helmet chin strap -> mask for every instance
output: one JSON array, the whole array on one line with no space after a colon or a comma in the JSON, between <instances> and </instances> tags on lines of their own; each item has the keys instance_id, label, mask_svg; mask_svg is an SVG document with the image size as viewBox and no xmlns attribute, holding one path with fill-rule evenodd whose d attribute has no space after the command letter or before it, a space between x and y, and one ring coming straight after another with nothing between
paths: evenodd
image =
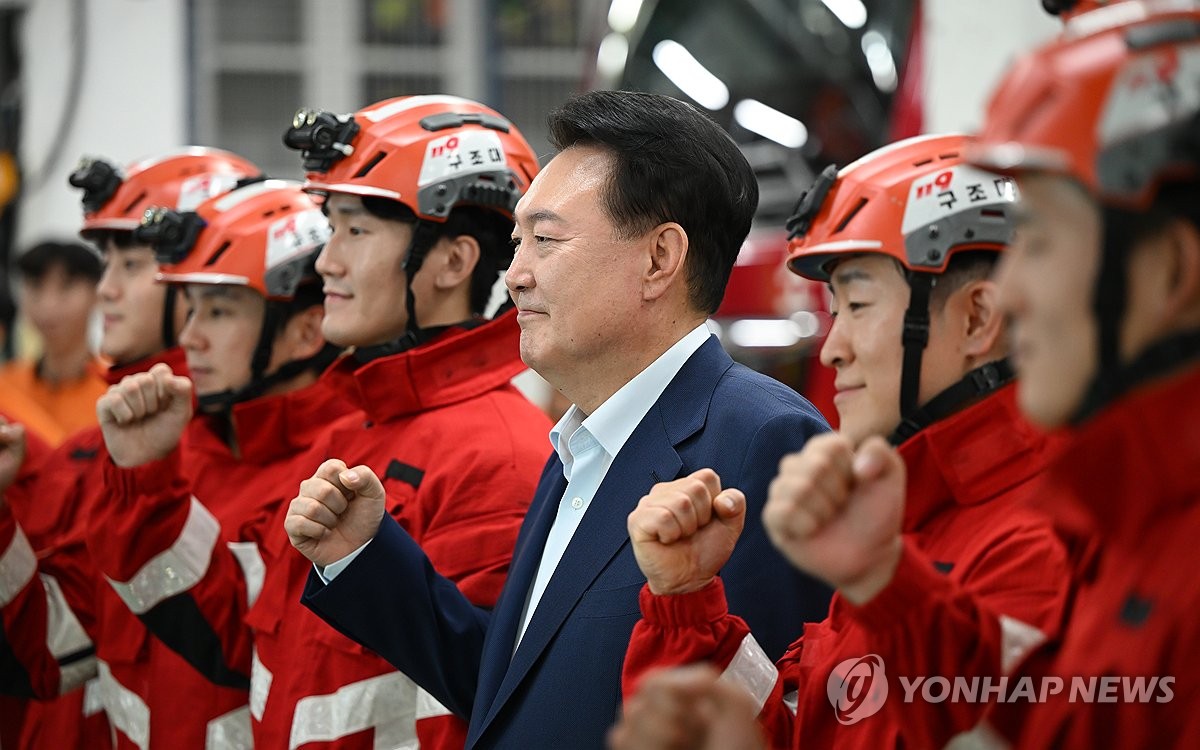
<instances>
[{"instance_id":1,"label":"helmet chin strap","mask_svg":"<svg viewBox=\"0 0 1200 750\"><path fill-rule=\"evenodd\" d=\"M174 285L166 285L164 297L162 327L161 332L164 351L173 347L178 343L175 330L175 316L179 291Z\"/></svg>"},{"instance_id":2,"label":"helmet chin strap","mask_svg":"<svg viewBox=\"0 0 1200 750\"><path fill-rule=\"evenodd\" d=\"M991 362L970 371L960 380L935 396L923 405L919 405L920 375L924 350L928 345L930 325L930 297L938 278L933 273L909 272L905 274L911 289L910 301L904 317L903 348L900 399L901 422L889 438L891 445L900 445L927 427L958 412L968 405L1008 384L1014 377L1014 372L1007 358Z\"/></svg>"},{"instance_id":3,"label":"helmet chin strap","mask_svg":"<svg viewBox=\"0 0 1200 750\"><path fill-rule=\"evenodd\" d=\"M379 358L404 352L429 342L449 326L423 328L419 325L416 314L413 281L429 252L437 242L438 230L435 224L422 220L418 220L412 224L412 234L401 269L405 275L406 332L395 339L380 344L356 348L354 354L355 360L363 364Z\"/></svg>"},{"instance_id":4,"label":"helmet chin strap","mask_svg":"<svg viewBox=\"0 0 1200 750\"><path fill-rule=\"evenodd\" d=\"M1079 406L1069 419L1070 424L1078 425L1087 421L1109 404L1140 384L1177 369L1183 364L1200 358L1200 331L1187 331L1155 342L1129 363L1122 363L1120 352L1121 327L1128 307L1128 275L1130 251L1138 237L1133 216L1120 210L1106 207L1102 210L1104 238L1101 249L1101 260L1093 295L1092 308L1097 324L1097 341L1098 361L1097 372L1089 385Z\"/></svg>"}]
</instances>

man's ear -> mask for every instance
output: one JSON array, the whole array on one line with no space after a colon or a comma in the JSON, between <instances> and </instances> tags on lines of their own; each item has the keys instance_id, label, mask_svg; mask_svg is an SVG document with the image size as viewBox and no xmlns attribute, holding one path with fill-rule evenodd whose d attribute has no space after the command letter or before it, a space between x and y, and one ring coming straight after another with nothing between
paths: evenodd
<instances>
[{"instance_id":1,"label":"man's ear","mask_svg":"<svg viewBox=\"0 0 1200 750\"><path fill-rule=\"evenodd\" d=\"M649 301L661 298L676 284L686 284L685 263L689 248L689 241L686 231L676 222L667 222L656 227L645 235L643 247L646 253L645 272L643 278L643 299Z\"/></svg>"},{"instance_id":2,"label":"man's ear","mask_svg":"<svg viewBox=\"0 0 1200 750\"><path fill-rule=\"evenodd\" d=\"M459 235L453 238L445 237L438 241L426 262L434 261L434 273L432 281L436 290L445 291L455 289L465 282L468 283L481 256L481 249L477 239L468 235Z\"/></svg>"},{"instance_id":3,"label":"man's ear","mask_svg":"<svg viewBox=\"0 0 1200 750\"><path fill-rule=\"evenodd\" d=\"M998 305L998 290L996 284L990 280L976 280L968 283L950 296L959 298L946 304L961 304L963 315L963 339L962 350L972 368L997 358L998 348L1003 346L1002 332L1004 316Z\"/></svg>"},{"instance_id":4,"label":"man's ear","mask_svg":"<svg viewBox=\"0 0 1200 750\"><path fill-rule=\"evenodd\" d=\"M1183 330L1200 326L1200 229L1190 221L1177 218L1168 223L1162 238L1164 245L1163 261L1166 266L1161 292L1162 305L1160 312L1164 328L1168 330Z\"/></svg>"},{"instance_id":5,"label":"man's ear","mask_svg":"<svg viewBox=\"0 0 1200 750\"><path fill-rule=\"evenodd\" d=\"M321 327L324 312L323 305L313 305L291 317L277 336L275 350L279 352L276 356L282 361L307 359L319 353L326 343Z\"/></svg>"}]
</instances>

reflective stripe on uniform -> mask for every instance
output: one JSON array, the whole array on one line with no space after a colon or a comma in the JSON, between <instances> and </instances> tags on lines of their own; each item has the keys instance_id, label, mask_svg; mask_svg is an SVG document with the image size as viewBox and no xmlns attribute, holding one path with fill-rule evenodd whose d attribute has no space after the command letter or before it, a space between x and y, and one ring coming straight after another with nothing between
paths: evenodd
<instances>
[{"instance_id":1,"label":"reflective stripe on uniform","mask_svg":"<svg viewBox=\"0 0 1200 750\"><path fill-rule=\"evenodd\" d=\"M66 693L79 687L97 674L97 662L94 653L94 646L65 597L57 580L51 576L41 573L40 578L45 593L47 605L47 648L60 664L60 693Z\"/></svg>"},{"instance_id":2,"label":"reflective stripe on uniform","mask_svg":"<svg viewBox=\"0 0 1200 750\"><path fill-rule=\"evenodd\" d=\"M419 747L415 729L419 691L414 683L400 672L392 672L347 685L331 694L305 697L297 701L294 711L289 747L293 750L310 742L330 741L374 727L374 750L406 750Z\"/></svg>"},{"instance_id":3,"label":"reflective stripe on uniform","mask_svg":"<svg viewBox=\"0 0 1200 750\"><path fill-rule=\"evenodd\" d=\"M756 703L756 713L761 711L771 693L778 678L778 673L773 663L749 632L743 639L733 659L721 675L720 680L735 684L747 691Z\"/></svg>"},{"instance_id":4,"label":"reflective stripe on uniform","mask_svg":"<svg viewBox=\"0 0 1200 750\"><path fill-rule=\"evenodd\" d=\"M954 736L945 746L945 750L1011 750L1011 746L987 724L983 723L971 730Z\"/></svg>"},{"instance_id":5,"label":"reflective stripe on uniform","mask_svg":"<svg viewBox=\"0 0 1200 750\"><path fill-rule=\"evenodd\" d=\"M1002 673L1008 675L1032 651L1046 640L1045 634L1037 628L1014 618L1002 614L999 619L1002 633L1002 646L1001 650L1002 664Z\"/></svg>"},{"instance_id":6,"label":"reflective stripe on uniform","mask_svg":"<svg viewBox=\"0 0 1200 750\"><path fill-rule=\"evenodd\" d=\"M255 648L252 652L252 661L249 700L249 707L251 714L256 720L261 721L264 713L273 677L272 673L262 663Z\"/></svg>"},{"instance_id":7,"label":"reflective stripe on uniform","mask_svg":"<svg viewBox=\"0 0 1200 750\"><path fill-rule=\"evenodd\" d=\"M113 676L109 666L101 659L98 663L99 685L98 694L112 725L141 750L149 750L149 709L145 702L135 693L119 683Z\"/></svg>"},{"instance_id":8,"label":"reflective stripe on uniform","mask_svg":"<svg viewBox=\"0 0 1200 750\"><path fill-rule=\"evenodd\" d=\"M265 565L257 543L249 541L241 542L227 542L227 546L233 554L241 569L246 586L248 605L253 606L261 591L265 576Z\"/></svg>"},{"instance_id":9,"label":"reflective stripe on uniform","mask_svg":"<svg viewBox=\"0 0 1200 750\"><path fill-rule=\"evenodd\" d=\"M208 568L213 550L219 535L219 522L197 499L193 497L186 522L179 536L173 545L149 561L128 582L109 581L128 607L137 615L143 614L164 600L188 590L202 579Z\"/></svg>"},{"instance_id":10,"label":"reflective stripe on uniform","mask_svg":"<svg viewBox=\"0 0 1200 750\"><path fill-rule=\"evenodd\" d=\"M6 606L29 584L37 570L37 560L31 545L22 531L18 526L8 547L0 557L0 607Z\"/></svg>"},{"instance_id":11,"label":"reflective stripe on uniform","mask_svg":"<svg viewBox=\"0 0 1200 750\"><path fill-rule=\"evenodd\" d=\"M417 691L417 703L415 717L417 721L424 719L452 715L452 711L447 708L429 693L418 686Z\"/></svg>"},{"instance_id":12,"label":"reflective stripe on uniform","mask_svg":"<svg viewBox=\"0 0 1200 750\"><path fill-rule=\"evenodd\" d=\"M253 750L249 706L242 706L211 721L207 724L205 750Z\"/></svg>"},{"instance_id":13,"label":"reflective stripe on uniform","mask_svg":"<svg viewBox=\"0 0 1200 750\"><path fill-rule=\"evenodd\" d=\"M100 681L98 677L87 681L83 688L83 705L82 709L84 717L90 717L104 710L103 699Z\"/></svg>"}]
</instances>

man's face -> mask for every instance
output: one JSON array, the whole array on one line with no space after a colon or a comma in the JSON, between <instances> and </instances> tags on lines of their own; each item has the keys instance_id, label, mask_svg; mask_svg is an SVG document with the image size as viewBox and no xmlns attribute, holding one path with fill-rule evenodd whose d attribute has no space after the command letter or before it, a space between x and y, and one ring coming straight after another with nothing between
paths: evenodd
<instances>
[{"instance_id":1,"label":"man's face","mask_svg":"<svg viewBox=\"0 0 1200 750\"><path fill-rule=\"evenodd\" d=\"M198 395L203 396L243 388L250 384L253 356L258 342L265 313L265 301L261 295L246 287L190 284L185 287L185 297L190 313L179 340L185 351L190 375Z\"/></svg>"},{"instance_id":2,"label":"man's face","mask_svg":"<svg viewBox=\"0 0 1200 750\"><path fill-rule=\"evenodd\" d=\"M40 279L23 279L21 283L21 305L29 320L43 338L46 349L51 351L77 347L81 343L86 341L88 323L97 298L96 285L89 279L82 277L70 277L62 264L52 264Z\"/></svg>"},{"instance_id":3,"label":"man's face","mask_svg":"<svg viewBox=\"0 0 1200 750\"><path fill-rule=\"evenodd\" d=\"M521 356L524 362L554 384L559 373L588 368L603 368L608 357L624 348L638 332L631 328L632 315L642 304L640 254L634 251L634 240L621 240L602 206L602 194L611 169L611 156L595 147L575 146L562 151L541 171L517 206L514 242L518 243L513 261L504 278L518 311Z\"/></svg>"},{"instance_id":4,"label":"man's face","mask_svg":"<svg viewBox=\"0 0 1200 750\"><path fill-rule=\"evenodd\" d=\"M369 346L385 343L404 334L407 323L405 277L401 267L412 236L412 225L376 217L365 210L360 197L334 193L328 199L326 205L333 234L318 258L316 268L324 280L325 308L322 330L327 340L340 346Z\"/></svg>"},{"instance_id":5,"label":"man's face","mask_svg":"<svg viewBox=\"0 0 1200 750\"><path fill-rule=\"evenodd\" d=\"M121 249L111 238L106 241L102 251L105 267L97 290L99 301L98 306L102 316L103 332L100 349L102 353L117 364L127 364L153 355L162 349L162 318L167 287L154 281L159 270L152 248L146 245L137 245Z\"/></svg>"},{"instance_id":6,"label":"man's face","mask_svg":"<svg viewBox=\"0 0 1200 750\"><path fill-rule=\"evenodd\" d=\"M849 257L835 266L831 278L835 319L820 354L822 363L836 370L834 402L839 414L839 432L856 444L871 435L886 436L895 430L901 418L899 401L903 360L903 319L912 291L894 260L878 253ZM918 400L922 404L960 379L968 368L955 334L967 325L947 325L946 316L956 314L957 306L949 303L943 307L932 311L929 342L923 353Z\"/></svg>"},{"instance_id":7,"label":"man's face","mask_svg":"<svg viewBox=\"0 0 1200 750\"><path fill-rule=\"evenodd\" d=\"M1093 291L1098 270L1101 233L1100 212L1080 188L1065 178L1032 174L1019 180L1022 193L1021 223L1013 243L1002 259L997 274L1000 306L1011 318L1012 356L1019 375L1018 388L1019 404L1027 416L1045 427L1064 425L1080 404L1097 367L1096 326L1091 308Z\"/></svg>"}]
</instances>

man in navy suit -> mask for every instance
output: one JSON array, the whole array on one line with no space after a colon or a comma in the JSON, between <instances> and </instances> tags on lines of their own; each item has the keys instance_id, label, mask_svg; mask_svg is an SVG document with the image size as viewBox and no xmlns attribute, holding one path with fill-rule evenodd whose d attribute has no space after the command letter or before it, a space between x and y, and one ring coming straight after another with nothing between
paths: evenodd
<instances>
[{"instance_id":1,"label":"man in navy suit","mask_svg":"<svg viewBox=\"0 0 1200 750\"><path fill-rule=\"evenodd\" d=\"M470 721L468 747L597 748L618 714L622 657L639 614L638 595L645 581L629 545L625 518L654 484L688 477L682 492L723 493L718 476L728 483L725 501L749 503L745 532L723 572L731 609L751 623L768 653L779 655L802 622L825 612L829 592L796 572L769 544L758 517L780 459L829 427L811 405L782 384L732 362L705 324L716 309L757 204L758 190L750 167L732 140L702 113L674 99L648 94L610 91L582 94L551 113L548 124L559 153L535 180L516 209L516 254L505 280L519 313L522 359L574 403L549 435L554 449L518 538L506 585L493 612L476 608L435 571L405 531L385 515L383 487L370 469L331 459L302 484L285 523L293 544L315 564L303 601L339 630L385 657L440 702Z\"/></svg>"}]
</instances>

